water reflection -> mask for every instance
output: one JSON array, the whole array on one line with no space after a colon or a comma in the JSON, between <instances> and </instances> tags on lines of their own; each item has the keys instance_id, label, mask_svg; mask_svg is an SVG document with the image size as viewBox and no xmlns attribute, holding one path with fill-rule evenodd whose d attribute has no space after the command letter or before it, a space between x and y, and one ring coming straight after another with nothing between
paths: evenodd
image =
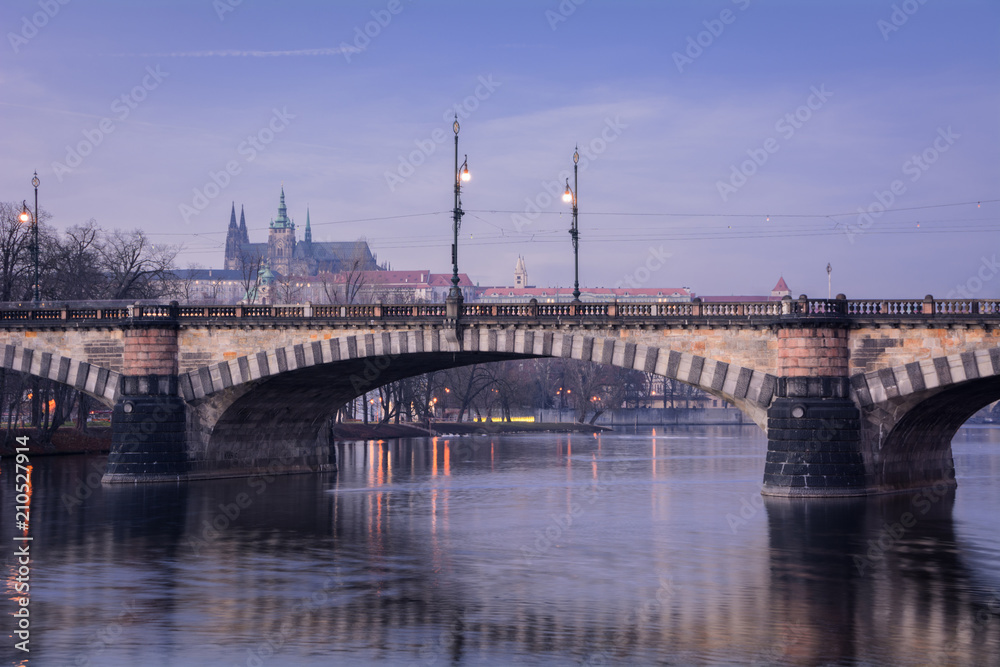
<instances>
[{"instance_id":1,"label":"water reflection","mask_svg":"<svg viewBox=\"0 0 1000 667\"><path fill-rule=\"evenodd\" d=\"M37 657L42 663L71 663L82 655L95 664L256 664L274 653L274 664L383 663L708 664L927 664L992 664L1000 650L1000 599L993 594L1000 554L987 506L961 501L993 497L999 479L961 479L958 492L843 500L758 499L765 443L748 429L699 430L637 435L440 438L340 445L341 473L225 480L198 483L103 487L86 483L100 459L52 459L37 463L31 532L38 546ZM752 497L762 509L735 529L726 519ZM13 487L5 461L0 476L0 508L13 507ZM987 457L986 471L1000 459L1000 448L982 452L971 447L955 457ZM0 515L0 536L15 534L11 512Z\"/></svg>"},{"instance_id":2,"label":"water reflection","mask_svg":"<svg viewBox=\"0 0 1000 667\"><path fill-rule=\"evenodd\" d=\"M956 536L953 512L956 492L943 486L921 492L880 497L830 500L766 498L771 566L770 607L776 627L775 657L792 664L815 665L833 662L848 664L882 664L896 662L899 656L911 655L922 664L993 664L1000 641L1000 622L994 622L1000 604L989 614L989 602L961 555L965 547Z\"/></svg>"}]
</instances>

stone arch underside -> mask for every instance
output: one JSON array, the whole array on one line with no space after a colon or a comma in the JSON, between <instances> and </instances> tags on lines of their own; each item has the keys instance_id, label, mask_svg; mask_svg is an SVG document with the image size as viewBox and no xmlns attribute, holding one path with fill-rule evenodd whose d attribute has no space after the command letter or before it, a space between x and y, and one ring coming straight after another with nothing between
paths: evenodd
<instances>
[{"instance_id":1,"label":"stone arch underside","mask_svg":"<svg viewBox=\"0 0 1000 667\"><path fill-rule=\"evenodd\" d=\"M989 348L918 361L851 377L852 396L862 409L864 441L869 447L868 456L883 485L889 490L919 487L941 482L954 483L954 468L951 442L958 429L976 412L1000 398L1000 348Z\"/></svg>"},{"instance_id":2,"label":"stone arch underside","mask_svg":"<svg viewBox=\"0 0 1000 667\"><path fill-rule=\"evenodd\" d=\"M6 344L3 348L3 354L0 363L3 369L17 371L38 378L47 379L67 385L90 396L108 407L113 407L119 396L121 374L112 370L57 354L14 345Z\"/></svg>"},{"instance_id":3,"label":"stone arch underside","mask_svg":"<svg viewBox=\"0 0 1000 667\"><path fill-rule=\"evenodd\" d=\"M193 407L188 445L200 448L195 457L267 458L324 444L329 419L342 404L383 384L425 373L478 363L544 357L577 359L654 373L687 383L732 403L766 430L766 410L774 395L777 378L767 373L696 355L610 338L546 331L477 328L464 330L461 345L444 330L369 333L307 342L240 357L181 374L178 384L183 397Z\"/></svg>"}]
</instances>

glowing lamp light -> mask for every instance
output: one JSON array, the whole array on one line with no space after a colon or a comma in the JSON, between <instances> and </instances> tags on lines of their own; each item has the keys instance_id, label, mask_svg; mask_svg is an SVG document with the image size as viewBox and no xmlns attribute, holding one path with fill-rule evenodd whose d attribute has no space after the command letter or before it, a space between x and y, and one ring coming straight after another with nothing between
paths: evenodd
<instances>
[{"instance_id":1,"label":"glowing lamp light","mask_svg":"<svg viewBox=\"0 0 1000 667\"><path fill-rule=\"evenodd\" d=\"M460 176L462 181L466 182L470 181L471 177L470 173L466 165L462 171Z\"/></svg>"},{"instance_id":2,"label":"glowing lamp light","mask_svg":"<svg viewBox=\"0 0 1000 667\"><path fill-rule=\"evenodd\" d=\"M567 181L567 186L565 191L562 196L563 202L568 203L572 203L573 196L570 188Z\"/></svg>"},{"instance_id":3,"label":"glowing lamp light","mask_svg":"<svg viewBox=\"0 0 1000 667\"><path fill-rule=\"evenodd\" d=\"M19 216L19 218L22 223L26 223L30 220L30 216L28 212L26 211L22 211Z\"/></svg>"}]
</instances>

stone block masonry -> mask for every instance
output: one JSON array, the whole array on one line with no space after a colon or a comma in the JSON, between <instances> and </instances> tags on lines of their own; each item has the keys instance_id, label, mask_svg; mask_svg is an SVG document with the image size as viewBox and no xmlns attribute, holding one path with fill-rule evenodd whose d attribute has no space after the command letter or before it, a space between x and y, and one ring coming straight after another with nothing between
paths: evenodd
<instances>
[{"instance_id":1,"label":"stone block masonry","mask_svg":"<svg viewBox=\"0 0 1000 667\"><path fill-rule=\"evenodd\" d=\"M864 495L873 482L868 476L861 447L861 422L859 409L850 397L848 328L841 326L788 326L777 331L779 380L775 398L767 410L768 451L764 476L764 494L782 496Z\"/></svg>"},{"instance_id":2,"label":"stone block masonry","mask_svg":"<svg viewBox=\"0 0 1000 667\"><path fill-rule=\"evenodd\" d=\"M175 481L186 478L189 468L186 444L186 405L178 396L132 396L121 399L114 407L112 419L112 445L105 474L102 481L106 483L123 482L127 483Z\"/></svg>"},{"instance_id":3,"label":"stone block masonry","mask_svg":"<svg viewBox=\"0 0 1000 667\"><path fill-rule=\"evenodd\" d=\"M875 485L867 473L861 446L860 412L850 398L783 396L775 399L768 410L768 450L764 474L764 495L785 496L865 495ZM846 383L838 393L846 393Z\"/></svg>"},{"instance_id":4,"label":"stone block masonry","mask_svg":"<svg viewBox=\"0 0 1000 667\"><path fill-rule=\"evenodd\" d=\"M187 423L187 405L177 394L178 352L178 328L175 323L129 326L123 329L122 390L112 414L112 445L104 482L170 481L186 478L189 468L186 433Z\"/></svg>"},{"instance_id":5,"label":"stone block masonry","mask_svg":"<svg viewBox=\"0 0 1000 667\"><path fill-rule=\"evenodd\" d=\"M126 329L124 332L123 374L132 376L153 375L176 375L178 371L178 337L176 327Z\"/></svg>"},{"instance_id":6,"label":"stone block masonry","mask_svg":"<svg viewBox=\"0 0 1000 667\"><path fill-rule=\"evenodd\" d=\"M784 328L777 331L778 349L778 375L786 377L807 377L826 376L841 377L847 375L849 362L848 333L847 328Z\"/></svg>"}]
</instances>

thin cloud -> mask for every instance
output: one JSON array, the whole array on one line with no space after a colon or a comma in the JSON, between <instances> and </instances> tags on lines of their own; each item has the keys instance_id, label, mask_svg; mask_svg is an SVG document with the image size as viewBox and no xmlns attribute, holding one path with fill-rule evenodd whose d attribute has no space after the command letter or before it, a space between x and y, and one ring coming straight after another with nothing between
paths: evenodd
<instances>
[{"instance_id":1,"label":"thin cloud","mask_svg":"<svg viewBox=\"0 0 1000 667\"><path fill-rule=\"evenodd\" d=\"M341 55L345 53L359 53L361 49L347 45L341 47L293 50L266 51L256 50L219 50L161 53L125 54L114 54L114 57L198 58L207 57L274 57L297 56L322 56Z\"/></svg>"}]
</instances>

